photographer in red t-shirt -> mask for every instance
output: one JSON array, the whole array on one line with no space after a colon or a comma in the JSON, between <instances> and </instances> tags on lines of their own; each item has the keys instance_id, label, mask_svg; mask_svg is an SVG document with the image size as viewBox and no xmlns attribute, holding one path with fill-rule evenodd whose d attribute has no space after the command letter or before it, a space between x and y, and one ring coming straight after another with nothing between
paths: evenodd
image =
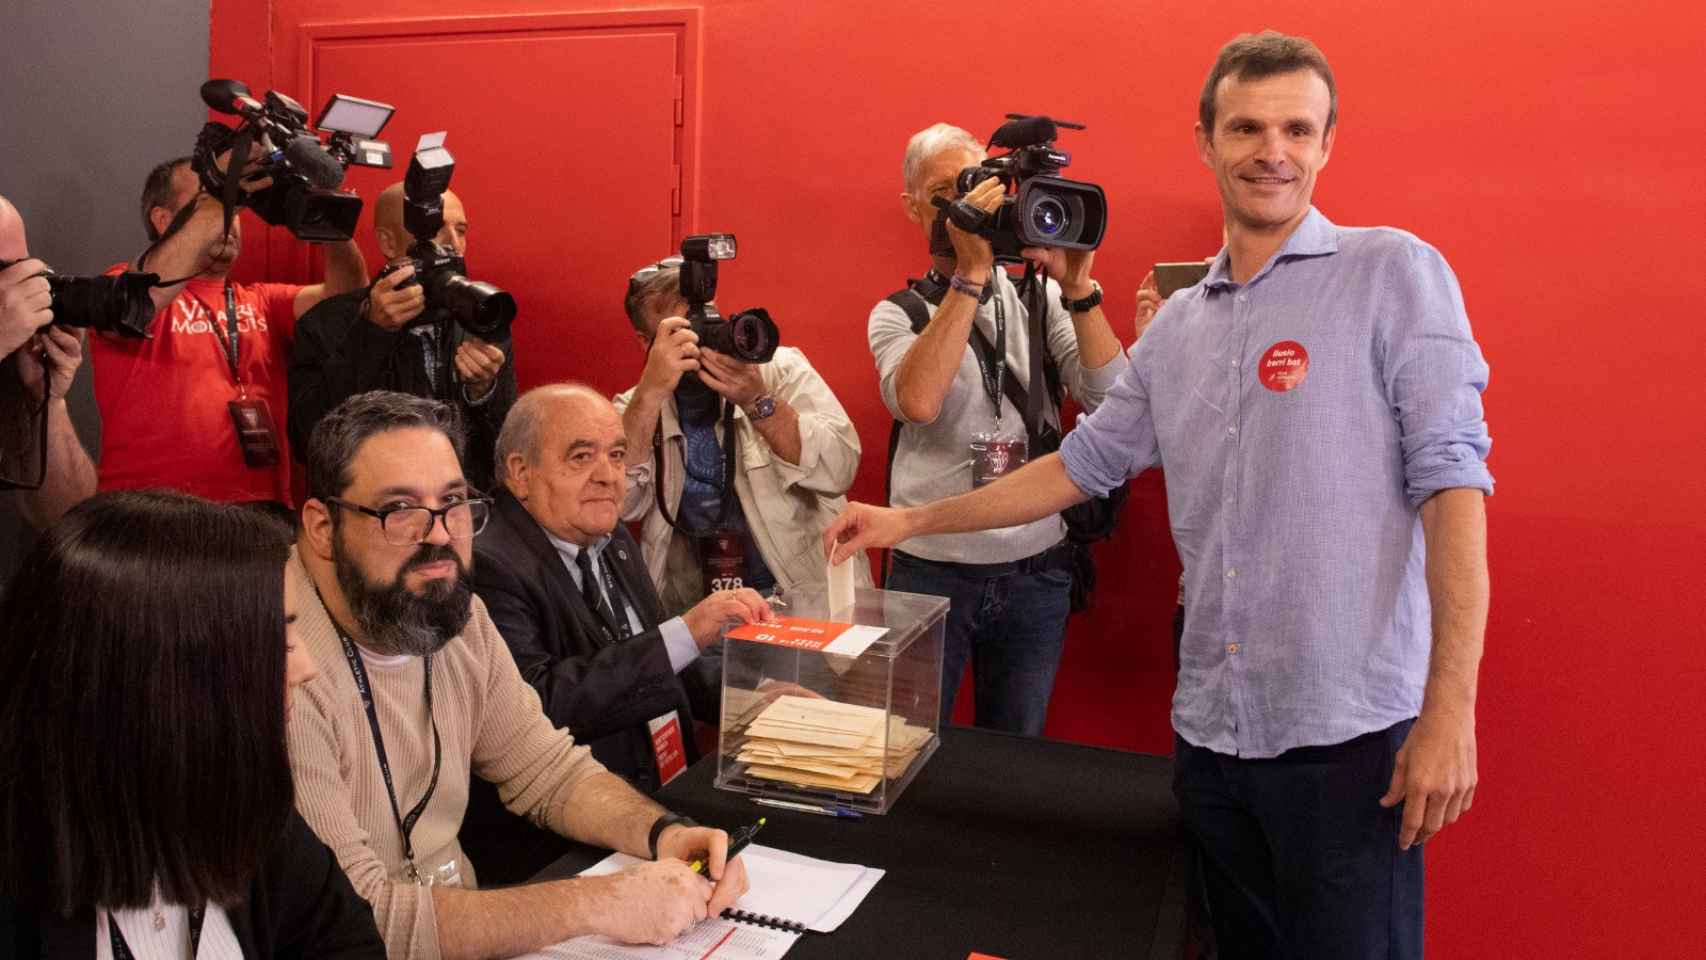
<instances>
[{"instance_id":1,"label":"photographer in red t-shirt","mask_svg":"<svg viewBox=\"0 0 1706 960\"><path fill-rule=\"evenodd\" d=\"M98 334L90 338L97 402L103 423L99 478L101 490L164 486L227 502L263 501L291 504L290 455L285 423L287 405L286 370L296 319L328 296L367 286L366 264L353 241L324 244L325 282L313 286L235 283L227 277L241 250L241 226L234 217L227 234L220 199L204 192L187 156L158 165L147 177L140 211L153 246L134 267L170 279L190 277L186 282L154 290L158 311L146 341ZM268 178L243 183L249 193L268 187ZM192 209L177 230L169 229L185 207Z\"/></svg>"}]
</instances>

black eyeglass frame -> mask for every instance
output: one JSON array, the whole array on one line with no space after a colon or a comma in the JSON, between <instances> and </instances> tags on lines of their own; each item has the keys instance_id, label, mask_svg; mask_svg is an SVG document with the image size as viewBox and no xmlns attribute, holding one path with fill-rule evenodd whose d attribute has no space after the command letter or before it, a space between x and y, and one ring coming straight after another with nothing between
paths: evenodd
<instances>
[{"instance_id":1,"label":"black eyeglass frame","mask_svg":"<svg viewBox=\"0 0 1706 960\"><path fill-rule=\"evenodd\" d=\"M379 520L382 534L386 534L386 540L396 546L411 546L423 543L430 537L435 526L442 524L448 537L453 540L473 539L479 535L489 521L493 499L482 496L475 496L436 508L421 506L399 506L381 510L336 497L325 498L323 502L337 507L349 509ZM388 534L387 521L392 515L411 510L429 513L429 522L419 538L406 545L392 542ZM466 538L458 536L451 531L448 524L448 512L463 507L471 508L476 504L484 506L485 510L477 525Z\"/></svg>"}]
</instances>

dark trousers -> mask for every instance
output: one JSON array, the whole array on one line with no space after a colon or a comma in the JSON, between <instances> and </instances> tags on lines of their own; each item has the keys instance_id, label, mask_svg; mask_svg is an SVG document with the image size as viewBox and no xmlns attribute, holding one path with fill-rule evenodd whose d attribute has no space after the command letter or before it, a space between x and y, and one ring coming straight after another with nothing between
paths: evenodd
<instances>
[{"instance_id":1,"label":"dark trousers","mask_svg":"<svg viewBox=\"0 0 1706 960\"><path fill-rule=\"evenodd\" d=\"M969 565L936 563L896 551L893 558L887 589L945 597L951 602L946 620L940 719L946 724L951 716L957 692L968 660L974 672L975 726L1034 736L1042 734L1062 648L1071 595L1072 573L1064 563L1039 564L1040 568L986 576Z\"/></svg>"},{"instance_id":2,"label":"dark trousers","mask_svg":"<svg viewBox=\"0 0 1706 960\"><path fill-rule=\"evenodd\" d=\"M1390 783L1394 759L1414 721L1409 720L1337 745L1294 749L1275 758L1246 760L1195 747L1177 736L1174 787L1186 825L1198 845L1210 915L1221 960L1282 958L1286 960L1420 960L1423 940L1423 858L1420 844L1401 852L1396 845L1403 806L1385 810L1377 803Z\"/></svg>"}]
</instances>

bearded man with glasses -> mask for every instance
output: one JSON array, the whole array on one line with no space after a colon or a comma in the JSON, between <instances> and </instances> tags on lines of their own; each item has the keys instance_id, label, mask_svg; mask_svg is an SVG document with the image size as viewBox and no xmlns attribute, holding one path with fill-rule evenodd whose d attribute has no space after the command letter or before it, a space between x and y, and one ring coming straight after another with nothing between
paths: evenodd
<instances>
[{"instance_id":1,"label":"bearded man with glasses","mask_svg":"<svg viewBox=\"0 0 1706 960\"><path fill-rule=\"evenodd\" d=\"M333 852L358 893L370 902L390 956L415 960L518 955L580 934L601 934L626 942L664 942L735 902L746 887L744 867L726 857L728 836L671 815L604 768L566 729L554 728L469 583L473 538L485 527L489 503L465 481L460 461L462 438L450 408L441 402L378 390L346 400L317 424L309 444L310 498L303 506L301 535L286 572L300 598L295 631L317 662L320 676L303 685L288 727L297 808ZM492 784L507 809L570 839L652 859L618 874L497 890L476 890L476 876L458 840L473 776ZM709 880L691 871L686 862L703 856L710 865Z\"/></svg>"}]
</instances>

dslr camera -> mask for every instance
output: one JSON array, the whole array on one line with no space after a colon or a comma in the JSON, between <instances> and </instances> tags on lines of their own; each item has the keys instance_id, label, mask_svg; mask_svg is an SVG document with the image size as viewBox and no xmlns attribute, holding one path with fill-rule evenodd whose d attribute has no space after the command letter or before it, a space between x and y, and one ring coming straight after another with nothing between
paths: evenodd
<instances>
[{"instance_id":1,"label":"dslr camera","mask_svg":"<svg viewBox=\"0 0 1706 960\"><path fill-rule=\"evenodd\" d=\"M1062 178L1058 172L1071 163L1071 155L1054 147L1059 128L1082 130L1083 125L1041 116L1007 114L1008 120L992 135L988 146L1009 151L959 171L955 186L962 198L985 179L998 178L1011 192L994 212L985 212L962 200L935 199L935 203L957 227L990 240L997 263L1022 263L1021 250L1028 247L1054 247L1078 250L1096 250L1104 237L1107 221L1107 205L1104 192L1099 185ZM938 229L932 243L932 253L953 253L944 227Z\"/></svg>"},{"instance_id":2,"label":"dslr camera","mask_svg":"<svg viewBox=\"0 0 1706 960\"><path fill-rule=\"evenodd\" d=\"M751 308L724 318L711 302L716 295L718 262L736 258L736 238L731 233L688 236L681 245L680 290L688 305L687 318L701 345L749 364L763 364L772 359L779 344L779 329L764 308Z\"/></svg>"},{"instance_id":3,"label":"dslr camera","mask_svg":"<svg viewBox=\"0 0 1706 960\"><path fill-rule=\"evenodd\" d=\"M126 272L111 276L80 277L59 275L48 272L42 275L48 282L55 325L90 328L96 331L141 339L149 336L149 329L156 312L149 290L158 284L159 276L151 273ZM0 270L10 267L18 261L0 260Z\"/></svg>"},{"instance_id":4,"label":"dslr camera","mask_svg":"<svg viewBox=\"0 0 1706 960\"><path fill-rule=\"evenodd\" d=\"M466 278L464 258L456 254L453 248L436 242L436 237L443 227L443 197L454 172L454 158L444 146L445 132L422 135L404 181L404 226L415 239L406 254L415 271L415 277L400 286L422 285L427 313L441 307L467 332L491 343L508 337L516 311L514 296L491 284ZM401 268L404 260L387 265L379 274L380 279Z\"/></svg>"},{"instance_id":5,"label":"dslr camera","mask_svg":"<svg viewBox=\"0 0 1706 960\"><path fill-rule=\"evenodd\" d=\"M235 129L216 122L206 124L197 140L191 163L206 190L221 197L234 170L239 178L270 176L273 181L269 188L251 193L236 192L236 203L250 207L265 223L286 227L297 238L315 243L350 240L363 204L355 194L338 190L349 164L387 169L392 166L390 145L374 139L395 111L390 105L341 94L332 95L315 126L308 125L308 112L296 101L276 91L268 91L261 102L253 99L243 82L216 78L201 85L202 99L214 110L242 118ZM263 155L250 167L247 150L232 149L241 142L261 143ZM231 148L230 168L221 171L213 158ZM317 129L329 133L329 142L322 144Z\"/></svg>"}]
</instances>

